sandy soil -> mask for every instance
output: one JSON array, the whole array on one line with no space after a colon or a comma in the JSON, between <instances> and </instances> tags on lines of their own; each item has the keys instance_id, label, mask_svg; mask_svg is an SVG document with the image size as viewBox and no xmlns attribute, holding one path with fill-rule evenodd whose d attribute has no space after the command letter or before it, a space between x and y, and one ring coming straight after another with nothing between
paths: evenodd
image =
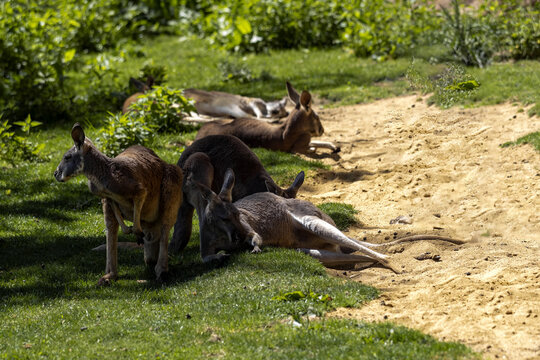
<instances>
[{"instance_id":1,"label":"sandy soil","mask_svg":"<svg viewBox=\"0 0 540 360\"><path fill-rule=\"evenodd\" d=\"M371 321L390 321L423 331L441 340L463 342L490 358L525 359L540 359L540 154L530 146L502 148L498 145L540 129L540 117L531 118L510 104L469 109L442 110L428 106L414 95L379 101L374 103L319 111L326 133L321 139L339 143L343 149L339 158L322 158L333 169L308 179L301 191L302 197L316 203L336 201L352 204L359 211L358 218L362 224L349 230L350 236L375 242L382 242L408 234L439 234L467 240L467 244L458 246L437 241L406 244L387 249L404 273L396 274L383 268L371 268L358 271L332 271L336 275L375 286L381 290L381 297L359 309L339 309L328 316L348 317ZM411 216L412 224L389 225L390 220L400 215ZM440 256L440 261L414 259L425 252Z\"/></svg>"}]
</instances>

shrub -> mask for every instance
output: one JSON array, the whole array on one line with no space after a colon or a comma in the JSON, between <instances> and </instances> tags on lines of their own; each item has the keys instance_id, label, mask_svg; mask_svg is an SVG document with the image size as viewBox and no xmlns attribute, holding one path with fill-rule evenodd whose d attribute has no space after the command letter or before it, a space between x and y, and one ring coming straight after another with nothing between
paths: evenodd
<instances>
[{"instance_id":1,"label":"shrub","mask_svg":"<svg viewBox=\"0 0 540 360\"><path fill-rule=\"evenodd\" d=\"M106 119L97 139L96 139L104 153L113 157L118 155L128 147L134 145L139 145L148 146L152 143L155 133L155 126L145 123L143 119L136 117L132 111L124 114L114 114L110 113Z\"/></svg>"},{"instance_id":2,"label":"shrub","mask_svg":"<svg viewBox=\"0 0 540 360\"><path fill-rule=\"evenodd\" d=\"M7 120L0 121L0 157L3 163L7 163L14 166L21 161L43 161L48 158L40 153L46 145L42 144L36 144L29 140L29 136L32 128L33 128L42 124L36 121L32 121L30 114L25 121L17 122L13 124L19 126L22 133L18 135L16 131L11 131L12 127Z\"/></svg>"},{"instance_id":3,"label":"shrub","mask_svg":"<svg viewBox=\"0 0 540 360\"><path fill-rule=\"evenodd\" d=\"M374 58L380 60L403 55L419 44L428 42L431 38L433 31L440 25L440 19L433 6L424 1L417 2L413 1L401 1L391 2L383 0L356 0L350 2L346 7L346 25L341 33L341 39L344 45L352 49L357 56Z\"/></svg>"},{"instance_id":4,"label":"shrub","mask_svg":"<svg viewBox=\"0 0 540 360\"><path fill-rule=\"evenodd\" d=\"M136 103L131 105L132 113L136 116L143 122L151 126L159 132L174 132L191 131L194 127L182 121L183 117L191 113L197 113L192 100L183 97L182 90L174 90L166 87L156 86L149 92L139 97Z\"/></svg>"}]
</instances>

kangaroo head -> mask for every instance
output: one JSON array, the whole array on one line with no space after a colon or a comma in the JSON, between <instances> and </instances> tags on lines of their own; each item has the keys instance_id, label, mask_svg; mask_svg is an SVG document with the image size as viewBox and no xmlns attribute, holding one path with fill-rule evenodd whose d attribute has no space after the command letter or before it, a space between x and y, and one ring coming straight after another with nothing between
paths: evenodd
<instances>
[{"instance_id":1,"label":"kangaroo head","mask_svg":"<svg viewBox=\"0 0 540 360\"><path fill-rule=\"evenodd\" d=\"M304 171L301 171L296 177L293 183L289 188L283 189L278 186L272 181L265 181L266 186L268 191L282 197L287 198L296 198L297 193L304 181L305 175Z\"/></svg>"},{"instance_id":2,"label":"kangaroo head","mask_svg":"<svg viewBox=\"0 0 540 360\"><path fill-rule=\"evenodd\" d=\"M290 99L295 105L295 107L289 115L290 124L286 128L294 128L303 133L309 133L312 137L320 136L324 133L324 129L322 125L319 117L316 112L312 108L312 98L310 93L304 90L300 95L288 81L287 84L287 91Z\"/></svg>"},{"instance_id":3,"label":"kangaroo head","mask_svg":"<svg viewBox=\"0 0 540 360\"><path fill-rule=\"evenodd\" d=\"M75 123L71 131L71 136L74 142L74 144L63 156L54 174L55 177L58 181L63 182L67 181L71 178L81 173L84 168L84 156L91 145L91 141L85 137L84 129L77 123Z\"/></svg>"},{"instance_id":4,"label":"kangaroo head","mask_svg":"<svg viewBox=\"0 0 540 360\"><path fill-rule=\"evenodd\" d=\"M284 97L283 99L274 101L266 102L266 104L267 116L271 118L281 118L285 117L289 115L288 111L285 108L287 104L288 98L289 97Z\"/></svg>"},{"instance_id":5,"label":"kangaroo head","mask_svg":"<svg viewBox=\"0 0 540 360\"><path fill-rule=\"evenodd\" d=\"M148 76L147 79L146 83L143 82L136 79L132 77L130 77L129 82L130 86L134 87L137 91L141 93L145 93L152 88L152 87L154 83L154 79L152 76Z\"/></svg>"},{"instance_id":6,"label":"kangaroo head","mask_svg":"<svg viewBox=\"0 0 540 360\"><path fill-rule=\"evenodd\" d=\"M243 241L246 237L247 233L240 221L240 212L232 202L232 189L234 186L234 174L231 169L227 169L225 176L224 182L219 194L216 195L210 188L203 184L196 182L190 175L186 180L184 187L186 191L195 193L202 200L203 205L199 215L199 222L201 242L208 244L215 248L226 249L237 246L239 242Z\"/></svg>"}]
</instances>

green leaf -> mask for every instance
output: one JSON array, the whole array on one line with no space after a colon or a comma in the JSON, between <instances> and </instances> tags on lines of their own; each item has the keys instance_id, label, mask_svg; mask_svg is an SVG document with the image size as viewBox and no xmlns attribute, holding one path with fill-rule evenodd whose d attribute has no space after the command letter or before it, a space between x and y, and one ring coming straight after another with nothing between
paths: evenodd
<instances>
[{"instance_id":1,"label":"green leaf","mask_svg":"<svg viewBox=\"0 0 540 360\"><path fill-rule=\"evenodd\" d=\"M70 62L74 57L76 52L76 50L74 49L70 49L72 50L69 50L64 53L63 62L66 63Z\"/></svg>"},{"instance_id":2,"label":"green leaf","mask_svg":"<svg viewBox=\"0 0 540 360\"><path fill-rule=\"evenodd\" d=\"M245 35L251 33L252 29L251 25L250 25L249 21L244 18L240 17L237 17L235 21L236 28L239 30L242 35Z\"/></svg>"}]
</instances>

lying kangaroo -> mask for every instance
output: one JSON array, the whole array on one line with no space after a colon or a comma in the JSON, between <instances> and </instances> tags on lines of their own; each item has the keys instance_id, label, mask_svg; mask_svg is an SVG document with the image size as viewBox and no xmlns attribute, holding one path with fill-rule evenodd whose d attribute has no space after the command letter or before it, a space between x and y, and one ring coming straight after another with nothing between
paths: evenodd
<instances>
[{"instance_id":1,"label":"lying kangaroo","mask_svg":"<svg viewBox=\"0 0 540 360\"><path fill-rule=\"evenodd\" d=\"M116 278L118 274L117 263L118 231L119 224L124 233L134 233L140 239L144 238L144 259L147 265L155 264L155 273L158 280L162 280L168 271L168 261L167 246L170 230L174 223L178 209L182 200L182 171L178 166L168 164L162 160L151 150L139 145L132 146L114 158L110 158L99 151L86 136L81 126L77 123L72 127L71 135L75 145L65 153L54 174L57 181L64 182L82 173L87 177L90 191L101 198L106 228L106 245L107 255L105 275L97 283L103 285ZM124 223L123 218L133 222L133 227L127 227Z\"/></svg>"},{"instance_id":2,"label":"lying kangaroo","mask_svg":"<svg viewBox=\"0 0 540 360\"><path fill-rule=\"evenodd\" d=\"M193 179L216 191L222 187L226 170L230 168L234 169L238 178L237 185L232 192L231 196L234 201L254 193L268 191L285 198L294 198L304 179L304 173L300 172L291 187L284 189L280 188L271 178L256 155L243 143L238 138L228 135L212 135L196 141L190 146L186 148L179 159L178 164L184 172L185 177L191 175ZM183 202L179 209L172 239L169 245L169 253L177 253L183 249L190 239L192 228L192 218L195 207L200 220L205 216L197 196L184 187Z\"/></svg>"},{"instance_id":3,"label":"lying kangaroo","mask_svg":"<svg viewBox=\"0 0 540 360\"><path fill-rule=\"evenodd\" d=\"M270 118L278 119L289 115L285 108L288 99L285 97L281 100L266 102L262 99L245 97L238 95L215 91L207 91L195 89L185 89L184 96L195 100L195 107L200 115L204 115L212 117L228 117L237 118L256 117L257 119Z\"/></svg>"},{"instance_id":4,"label":"lying kangaroo","mask_svg":"<svg viewBox=\"0 0 540 360\"><path fill-rule=\"evenodd\" d=\"M154 81L153 77L149 76L147 79L146 84L136 79L132 78L129 79L129 83L140 91L133 94L126 99L123 104L122 109L122 113L124 114L129 111L132 104L136 102L139 96L143 95L153 87Z\"/></svg>"},{"instance_id":5,"label":"lying kangaroo","mask_svg":"<svg viewBox=\"0 0 540 360\"><path fill-rule=\"evenodd\" d=\"M237 137L250 147L260 147L287 152L308 153L318 147L331 149L334 153L341 150L330 142L316 141L311 141L311 137L320 136L325 132L318 116L311 106L311 94L304 90L300 96L288 81L287 89L290 100L294 103L295 107L283 124L277 125L268 124L254 119L242 118L231 120L216 120L203 125L195 138L200 139L209 135L232 135Z\"/></svg>"},{"instance_id":6,"label":"lying kangaroo","mask_svg":"<svg viewBox=\"0 0 540 360\"><path fill-rule=\"evenodd\" d=\"M219 196L207 186L197 182L190 176L186 179L184 189L188 188L204 207L205 217L200 221L201 239L207 246L203 253L203 261L220 260L229 255L217 252L222 250L229 251L249 244L255 252L259 252L262 245L296 248L316 258L327 266L363 263L380 263L396 272L400 272L393 267L388 256L373 250L372 248L391 245L407 241L438 239L458 244L465 242L444 237L426 235L406 237L387 244L373 244L349 238L336 228L332 219L311 203L297 199L286 199L269 192L252 194L233 203L231 194L234 186L234 172L228 168ZM359 251L365 255L349 254L353 251Z\"/></svg>"}]
</instances>

